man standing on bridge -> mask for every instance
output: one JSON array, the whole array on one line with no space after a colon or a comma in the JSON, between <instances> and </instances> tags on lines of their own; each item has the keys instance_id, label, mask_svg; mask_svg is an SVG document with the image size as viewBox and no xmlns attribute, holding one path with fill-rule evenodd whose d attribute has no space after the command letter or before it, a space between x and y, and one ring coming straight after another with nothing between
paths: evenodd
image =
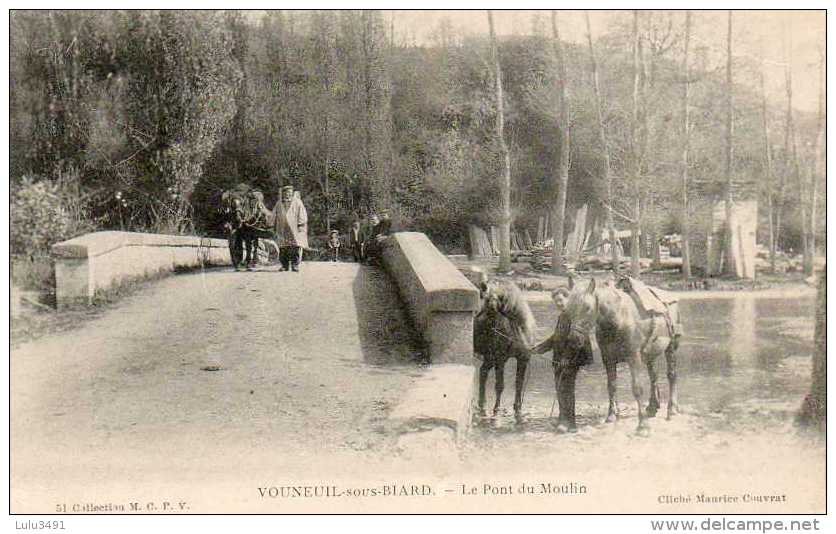
<instances>
[{"instance_id":1,"label":"man standing on bridge","mask_svg":"<svg viewBox=\"0 0 836 534\"><path fill-rule=\"evenodd\" d=\"M294 194L292 185L287 185L281 188L281 195L272 212L277 244L280 252L281 270L298 272L303 249L308 247L307 224L307 212L299 196Z\"/></svg>"}]
</instances>

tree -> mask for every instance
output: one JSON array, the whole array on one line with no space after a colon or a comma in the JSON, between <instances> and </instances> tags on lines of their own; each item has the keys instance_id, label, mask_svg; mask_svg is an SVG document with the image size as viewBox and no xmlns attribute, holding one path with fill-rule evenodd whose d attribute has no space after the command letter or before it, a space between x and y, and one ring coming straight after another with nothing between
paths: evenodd
<instances>
[{"instance_id":1,"label":"tree","mask_svg":"<svg viewBox=\"0 0 836 534\"><path fill-rule=\"evenodd\" d=\"M639 254L642 206L642 169L644 156L646 151L647 133L647 77L643 75L642 70L644 63L642 40L639 31L639 12L634 9L633 16L632 45L633 71L632 112L630 120L631 168L633 203L633 208L631 224L631 272L634 277L640 276Z\"/></svg>"},{"instance_id":2,"label":"tree","mask_svg":"<svg viewBox=\"0 0 836 534\"><path fill-rule=\"evenodd\" d=\"M489 24L491 55L494 67L496 106L496 137L503 163L502 172L500 176L500 200L501 218L499 227L500 233L500 244L499 248L500 254L498 270L503 273L511 270L510 251L510 225L511 221L510 204L511 173L510 162L510 154L504 136L504 112L502 78L499 54L497 46L492 13L489 9L487 13Z\"/></svg>"},{"instance_id":3,"label":"tree","mask_svg":"<svg viewBox=\"0 0 836 534\"><path fill-rule=\"evenodd\" d=\"M552 272L557 275L563 268L563 246L565 222L565 213L567 196L570 160L570 129L568 80L562 42L560 38L557 21L556 12L552 9L551 14L552 37L557 68L556 86L557 85L559 113L558 127L560 131L559 144L559 159L558 170L554 185L555 189L555 200L552 219L552 233L553 241Z\"/></svg>"},{"instance_id":4,"label":"tree","mask_svg":"<svg viewBox=\"0 0 836 534\"><path fill-rule=\"evenodd\" d=\"M611 261L613 270L617 270L619 263L619 256L616 244L616 233L613 220L613 203L610 153L608 145L603 112L603 101L599 84L598 64L593 43L589 12L585 11L585 18L594 93L594 99L597 118L598 136L604 159L603 178L605 189L605 198L603 203L606 211L606 225L608 230L611 247Z\"/></svg>"},{"instance_id":5,"label":"tree","mask_svg":"<svg viewBox=\"0 0 836 534\"><path fill-rule=\"evenodd\" d=\"M791 148L793 135L792 89L791 42L792 36L790 28L786 24L784 28L785 34L785 68L784 72L785 78L785 88L787 99L787 105L785 119L782 171L780 175L776 197L777 205L775 216L775 238L776 246L781 240L782 220L785 188L787 175L793 172L794 165Z\"/></svg>"},{"instance_id":6,"label":"tree","mask_svg":"<svg viewBox=\"0 0 836 534\"><path fill-rule=\"evenodd\" d=\"M728 273L735 273L733 258L737 256L737 251L734 250L732 237L733 233L732 222L733 199L732 195L733 179L733 144L734 124L733 91L732 46L732 11L729 9L727 23L727 48L726 71L726 124L725 167L726 182L725 191L725 261L724 270Z\"/></svg>"},{"instance_id":7,"label":"tree","mask_svg":"<svg viewBox=\"0 0 836 534\"><path fill-rule=\"evenodd\" d=\"M761 106L763 126L763 154L765 174L764 180L767 193L768 222L769 236L770 264L773 273L775 270L776 255L775 216L775 202L773 194L772 159L772 153L770 141L769 130L768 110L765 86L765 75L762 61L760 78L761 86Z\"/></svg>"},{"instance_id":8,"label":"tree","mask_svg":"<svg viewBox=\"0 0 836 534\"><path fill-rule=\"evenodd\" d=\"M364 10L361 14L360 44L362 49L362 92L364 116L363 130L364 134L364 167L367 175L371 205L390 205L390 184L387 179L391 163L390 96L385 61L387 40L381 12Z\"/></svg>"},{"instance_id":9,"label":"tree","mask_svg":"<svg viewBox=\"0 0 836 534\"><path fill-rule=\"evenodd\" d=\"M235 115L235 91L241 80L241 71L231 52L231 40L225 26L222 14L214 12L163 11L132 13L126 61L130 65L129 100L127 112L129 129L142 133L133 143L134 180L149 193L148 211L159 213L164 225L158 231L183 232L191 227L191 194L209 159Z\"/></svg>"},{"instance_id":10,"label":"tree","mask_svg":"<svg viewBox=\"0 0 836 534\"><path fill-rule=\"evenodd\" d=\"M825 162L824 155L825 120L824 113L824 55L820 50L819 67L819 89L817 115L817 123L813 154L811 154L810 175L811 179L810 208L809 222L805 225L807 231L804 263L804 273L809 276L813 274L816 243L818 191L819 182L825 174L824 169Z\"/></svg>"},{"instance_id":11,"label":"tree","mask_svg":"<svg viewBox=\"0 0 836 534\"><path fill-rule=\"evenodd\" d=\"M826 329L827 302L826 295L827 291L826 268L819 273L815 317L813 365L812 367L810 392L805 398L799 414L799 421L804 424L811 424L822 425L826 424L827 406L827 353L826 342L827 336Z\"/></svg>"},{"instance_id":12,"label":"tree","mask_svg":"<svg viewBox=\"0 0 836 534\"><path fill-rule=\"evenodd\" d=\"M689 57L689 47L691 31L691 11L685 11L685 28L681 74L681 80L683 88L682 97L682 126L681 135L682 149L681 172L682 203L681 208L682 257L683 263L682 271L685 278L691 278L690 242L689 233L690 228L689 219L688 175L689 171L689 152L690 144L689 117L690 113L689 102L689 96L690 74L688 61Z\"/></svg>"}]
</instances>

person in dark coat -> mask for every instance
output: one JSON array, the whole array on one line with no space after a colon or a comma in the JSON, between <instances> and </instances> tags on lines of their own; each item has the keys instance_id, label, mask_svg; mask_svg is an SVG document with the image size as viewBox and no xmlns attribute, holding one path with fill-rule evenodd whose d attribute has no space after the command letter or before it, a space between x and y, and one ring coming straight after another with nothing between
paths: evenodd
<instances>
[{"instance_id":1,"label":"person in dark coat","mask_svg":"<svg viewBox=\"0 0 836 534\"><path fill-rule=\"evenodd\" d=\"M259 238L272 238L273 234L267 220L266 209L263 204L264 196L259 190L251 190L248 195L244 207L244 219L241 230L245 254L245 258L244 263L248 271L257 264L258 244Z\"/></svg>"},{"instance_id":2,"label":"person in dark coat","mask_svg":"<svg viewBox=\"0 0 836 534\"><path fill-rule=\"evenodd\" d=\"M377 214L372 214L370 218L371 225L367 239L366 249L367 251L366 255L370 262L375 263L379 260L384 245L394 231L393 224L388 211L383 211L380 218Z\"/></svg>"},{"instance_id":3,"label":"person in dark coat","mask_svg":"<svg viewBox=\"0 0 836 534\"><path fill-rule=\"evenodd\" d=\"M352 224L352 228L349 230L348 239L348 245L351 250L354 261L358 263L362 262L365 256L364 252L365 242L365 233L361 228L360 221L356 221Z\"/></svg>"},{"instance_id":4,"label":"person in dark coat","mask_svg":"<svg viewBox=\"0 0 836 534\"><path fill-rule=\"evenodd\" d=\"M234 189L223 192L221 200L222 207L221 212L224 230L226 231L229 246L231 262L236 271L238 270L243 261L243 243L242 228L245 217L243 205L240 191Z\"/></svg>"},{"instance_id":5,"label":"person in dark coat","mask_svg":"<svg viewBox=\"0 0 836 534\"><path fill-rule=\"evenodd\" d=\"M385 232L385 226L381 226L382 222L377 214L372 213L369 218L369 227L365 247L365 260L370 264L374 264L378 262L383 242L386 236Z\"/></svg>"}]
</instances>

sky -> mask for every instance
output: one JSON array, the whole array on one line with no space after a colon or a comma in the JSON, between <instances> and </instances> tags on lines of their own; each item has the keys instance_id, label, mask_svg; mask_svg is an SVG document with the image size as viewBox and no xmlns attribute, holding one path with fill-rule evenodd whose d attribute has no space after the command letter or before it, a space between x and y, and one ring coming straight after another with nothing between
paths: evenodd
<instances>
[{"instance_id":1,"label":"sky","mask_svg":"<svg viewBox=\"0 0 836 534\"><path fill-rule=\"evenodd\" d=\"M825 50L825 11L769 11L733 11L733 56L747 56L757 62L763 58L767 93L770 102L777 103L785 99L784 70L788 55L793 67L793 91L794 107L806 111L815 111L818 107L820 50ZM487 16L485 11L423 10L419 11L385 11L386 20L394 20L395 41L431 45L433 33L444 18L448 19L455 31L465 35L488 34ZM719 65L725 61L726 47L727 11L692 11L693 30L692 37L694 45L702 45L708 48L711 59ZM523 11L503 10L494 12L497 35L524 35L533 33L533 18L542 17L545 28L550 35L550 12L531 10ZM585 42L586 35L584 11L568 11L557 11L562 38L574 42ZM600 35L613 23L632 16L629 11L590 11L593 38ZM676 12L678 22L684 25L684 11ZM786 35L791 35L791 52L787 54L787 42Z\"/></svg>"}]
</instances>

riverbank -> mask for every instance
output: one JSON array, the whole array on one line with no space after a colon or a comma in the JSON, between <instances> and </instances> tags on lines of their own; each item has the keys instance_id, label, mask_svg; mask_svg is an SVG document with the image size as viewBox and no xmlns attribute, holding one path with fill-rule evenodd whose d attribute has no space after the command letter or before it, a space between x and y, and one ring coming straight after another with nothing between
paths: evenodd
<instances>
[{"instance_id":1,"label":"riverbank","mask_svg":"<svg viewBox=\"0 0 836 534\"><path fill-rule=\"evenodd\" d=\"M736 295L750 293L767 298L793 298L815 294L815 288L809 284L803 273L783 273L775 274L759 272L755 280L743 280L725 277L699 278L684 279L678 270L644 272L639 277L649 285L663 289L677 295L682 299L730 298ZM496 257L471 259L463 255L452 255L447 257L461 270L480 268L495 278L513 281L524 291L530 300L550 299L549 295L555 288L568 286L568 277L534 270L527 262L512 263L512 270L507 273L497 273L498 260ZM578 272L579 277L593 277L597 279L604 279L612 276L610 271Z\"/></svg>"}]
</instances>

